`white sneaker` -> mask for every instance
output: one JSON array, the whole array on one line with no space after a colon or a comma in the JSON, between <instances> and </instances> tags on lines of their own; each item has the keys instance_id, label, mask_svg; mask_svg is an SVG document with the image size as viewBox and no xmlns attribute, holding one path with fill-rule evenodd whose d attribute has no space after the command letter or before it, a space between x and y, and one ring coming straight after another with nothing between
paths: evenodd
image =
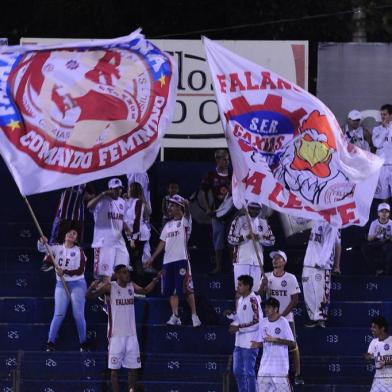
<instances>
[{"instance_id":1,"label":"white sneaker","mask_svg":"<svg viewBox=\"0 0 392 392\"><path fill-rule=\"evenodd\" d=\"M166 323L168 325L181 325L181 321L179 317L173 314L172 315L170 318Z\"/></svg>"},{"instance_id":2,"label":"white sneaker","mask_svg":"<svg viewBox=\"0 0 392 392\"><path fill-rule=\"evenodd\" d=\"M198 316L196 315L198 314L193 314L192 317L193 328L194 327L202 326L200 325L202 324Z\"/></svg>"}]
</instances>

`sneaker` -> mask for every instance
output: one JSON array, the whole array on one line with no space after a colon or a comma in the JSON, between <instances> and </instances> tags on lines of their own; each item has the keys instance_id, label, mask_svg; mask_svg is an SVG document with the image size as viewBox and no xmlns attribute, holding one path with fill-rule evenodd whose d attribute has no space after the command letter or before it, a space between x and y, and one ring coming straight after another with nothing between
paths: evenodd
<instances>
[{"instance_id":1,"label":"sneaker","mask_svg":"<svg viewBox=\"0 0 392 392\"><path fill-rule=\"evenodd\" d=\"M304 326L308 328L313 328L317 326L318 326L318 321L315 321L311 320L304 324Z\"/></svg>"},{"instance_id":2,"label":"sneaker","mask_svg":"<svg viewBox=\"0 0 392 392\"><path fill-rule=\"evenodd\" d=\"M324 320L320 320L317 322L317 326L322 328L326 328L326 325Z\"/></svg>"},{"instance_id":3,"label":"sneaker","mask_svg":"<svg viewBox=\"0 0 392 392\"><path fill-rule=\"evenodd\" d=\"M181 321L179 317L173 314L172 315L169 320L168 320L166 324L169 325L181 325Z\"/></svg>"},{"instance_id":4,"label":"sneaker","mask_svg":"<svg viewBox=\"0 0 392 392\"><path fill-rule=\"evenodd\" d=\"M90 346L87 342L87 341L85 342L80 344L80 352L86 352L90 351Z\"/></svg>"},{"instance_id":5,"label":"sneaker","mask_svg":"<svg viewBox=\"0 0 392 392\"><path fill-rule=\"evenodd\" d=\"M192 317L192 321L193 327L197 327L201 326L202 323L201 322L197 314L193 314Z\"/></svg>"},{"instance_id":6,"label":"sneaker","mask_svg":"<svg viewBox=\"0 0 392 392\"><path fill-rule=\"evenodd\" d=\"M297 385L304 385L304 381L302 377L300 375L296 375L294 378L294 384Z\"/></svg>"},{"instance_id":7,"label":"sneaker","mask_svg":"<svg viewBox=\"0 0 392 392\"><path fill-rule=\"evenodd\" d=\"M50 264L46 262L43 262L40 268L41 271L44 272L48 272L54 269L54 268L53 264Z\"/></svg>"},{"instance_id":8,"label":"sneaker","mask_svg":"<svg viewBox=\"0 0 392 392\"><path fill-rule=\"evenodd\" d=\"M54 352L55 350L55 343L51 342L47 342L46 349L47 352Z\"/></svg>"},{"instance_id":9,"label":"sneaker","mask_svg":"<svg viewBox=\"0 0 392 392\"><path fill-rule=\"evenodd\" d=\"M384 275L384 271L382 270L377 270L376 273L376 277L379 276Z\"/></svg>"}]
</instances>

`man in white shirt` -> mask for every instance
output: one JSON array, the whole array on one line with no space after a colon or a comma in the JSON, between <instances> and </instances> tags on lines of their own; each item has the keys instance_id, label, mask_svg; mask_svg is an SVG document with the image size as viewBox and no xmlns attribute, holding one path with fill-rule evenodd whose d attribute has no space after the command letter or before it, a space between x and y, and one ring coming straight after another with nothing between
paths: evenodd
<instances>
[{"instance_id":1,"label":"man in white shirt","mask_svg":"<svg viewBox=\"0 0 392 392\"><path fill-rule=\"evenodd\" d=\"M362 251L366 260L369 270L373 272L376 271L376 276L384 274L384 273L389 274L392 272L392 221L390 218L390 206L386 203L380 203L378 206L378 219L373 220L370 226L368 235L367 242L362 245Z\"/></svg>"},{"instance_id":2,"label":"man in white shirt","mask_svg":"<svg viewBox=\"0 0 392 392\"><path fill-rule=\"evenodd\" d=\"M385 200L392 196L392 123L391 125L392 117L392 104L385 104L380 108L381 124L372 129L372 140L373 144L376 149L376 154L384 158L384 163L379 178L378 184L375 193L375 198Z\"/></svg>"},{"instance_id":3,"label":"man in white shirt","mask_svg":"<svg viewBox=\"0 0 392 392\"><path fill-rule=\"evenodd\" d=\"M118 377L118 370L122 367L128 369L128 388L135 388L137 380L137 372L141 365L139 346L137 337L134 305L135 293L145 295L151 292L155 287L159 280L159 276L155 277L145 288L139 286L130 280L129 265L116 265L114 270L116 281L108 282L102 284L99 280L94 281L89 288L86 295L87 299L93 299L99 296L105 295L106 303L108 307L108 335L109 345L108 366L111 371L111 377L113 392L120 392L120 387Z\"/></svg>"},{"instance_id":4,"label":"man in white shirt","mask_svg":"<svg viewBox=\"0 0 392 392\"><path fill-rule=\"evenodd\" d=\"M91 199L86 207L93 213L95 222L93 242L91 246L94 250L94 274L95 278L103 276L105 281L109 282L114 270L114 266L120 264L129 265L129 256L122 233L123 229L130 235L130 230L124 222L124 216L126 207L124 199L120 197L122 193L122 184L120 179L116 178L112 178L108 183L108 190Z\"/></svg>"},{"instance_id":5,"label":"man in white shirt","mask_svg":"<svg viewBox=\"0 0 392 392\"><path fill-rule=\"evenodd\" d=\"M295 347L295 340L291 329L287 320L279 314L279 301L275 298L270 297L265 304L265 311L266 317L261 320L259 324L259 335L256 341L252 342L252 347L263 347L263 352L258 373L258 392L270 392L274 391L285 392L290 392L292 391L288 377L289 367L289 363L288 350Z\"/></svg>"},{"instance_id":6,"label":"man in white shirt","mask_svg":"<svg viewBox=\"0 0 392 392\"><path fill-rule=\"evenodd\" d=\"M146 266L151 266L155 259L164 251L163 269L163 273L161 285L162 295L168 296L172 312L171 316L167 323L169 325L181 325L181 320L178 313L179 298L183 298L185 296L191 309L193 326L198 328L201 324L196 312L196 309L191 271L187 246L191 231L192 220L189 212L188 203L184 198L178 195L174 195L169 200L168 211L172 219L166 223L161 233L160 242L150 259L146 262Z\"/></svg>"},{"instance_id":7,"label":"man in white shirt","mask_svg":"<svg viewBox=\"0 0 392 392\"><path fill-rule=\"evenodd\" d=\"M388 391L392 391L392 338L388 333L388 323L383 316L379 316L372 319L371 327L371 331L374 337L369 346L368 351L364 356L369 360L374 360L375 366L375 373L374 378L370 392Z\"/></svg>"},{"instance_id":8,"label":"man in white shirt","mask_svg":"<svg viewBox=\"0 0 392 392\"><path fill-rule=\"evenodd\" d=\"M257 386L255 368L256 360L258 351L257 348L251 348L252 341L256 341L258 336L259 323L262 313L258 296L252 291L253 285L253 278L249 275L243 275L238 277L237 282L237 293L239 297L236 308L236 312L231 317L234 321L230 324L229 333L236 333L235 346L233 354L233 372L237 382L239 392L257 392ZM226 314L231 313L226 311Z\"/></svg>"},{"instance_id":9,"label":"man in white shirt","mask_svg":"<svg viewBox=\"0 0 392 392\"><path fill-rule=\"evenodd\" d=\"M320 327L325 328L325 322L328 317L328 312L330 301L331 277L331 271L333 267L336 253L336 249L340 244L340 230L326 222L318 221L315 222L311 231L305 255L302 276L303 290L305 303L310 321L304 325L307 327Z\"/></svg>"},{"instance_id":10,"label":"man in white shirt","mask_svg":"<svg viewBox=\"0 0 392 392\"><path fill-rule=\"evenodd\" d=\"M233 221L231 225L228 237L228 243L234 247L233 253L234 273L234 285L236 285L239 276L244 275L250 275L253 279L253 286L255 291L259 290L262 272L258 260L258 255L263 266L263 246L272 246L275 242L275 238L266 220L260 217L261 207L258 203L250 202L247 207L249 214L249 220L246 214L238 215Z\"/></svg>"},{"instance_id":11,"label":"man in white shirt","mask_svg":"<svg viewBox=\"0 0 392 392\"><path fill-rule=\"evenodd\" d=\"M299 301L300 288L296 276L285 271L285 266L287 262L287 256L284 251L279 250L269 253L272 259L273 271L265 273L259 292L261 294L266 294L267 298L274 298L278 300L280 304L280 315L286 318L292 331L295 340L296 342L296 331L293 310L297 305ZM302 385L304 382L300 375L300 356L297 343L294 348L289 351L290 356L293 363L294 371L294 381L296 385Z\"/></svg>"},{"instance_id":12,"label":"man in white shirt","mask_svg":"<svg viewBox=\"0 0 392 392\"><path fill-rule=\"evenodd\" d=\"M357 110L352 110L348 113L347 122L342 128L345 138L348 142L366 151L370 151L370 148L368 140L370 139L370 135L368 130L363 128L360 124L362 119L362 114Z\"/></svg>"}]
</instances>

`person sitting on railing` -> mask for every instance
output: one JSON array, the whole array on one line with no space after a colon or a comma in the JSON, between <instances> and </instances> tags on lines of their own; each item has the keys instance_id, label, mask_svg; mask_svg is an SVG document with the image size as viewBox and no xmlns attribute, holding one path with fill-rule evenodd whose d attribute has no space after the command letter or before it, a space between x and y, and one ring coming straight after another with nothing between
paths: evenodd
<instances>
[{"instance_id":1,"label":"person sitting on railing","mask_svg":"<svg viewBox=\"0 0 392 392\"><path fill-rule=\"evenodd\" d=\"M86 264L86 257L82 249L77 245L78 231L71 229L65 235L63 244L49 245L55 259L58 268L56 268L56 279L57 279L54 298L55 304L54 315L50 325L49 334L46 351L55 351L55 345L59 329L66 315L70 301L72 305L73 316L77 327L80 343L80 351L88 351L88 345L86 341L86 324L84 312L85 304L85 296L87 288L84 275ZM49 243L46 237L42 237L38 242L37 246L40 252L47 252L45 244ZM69 297L59 276L63 276L70 293Z\"/></svg>"}]
</instances>

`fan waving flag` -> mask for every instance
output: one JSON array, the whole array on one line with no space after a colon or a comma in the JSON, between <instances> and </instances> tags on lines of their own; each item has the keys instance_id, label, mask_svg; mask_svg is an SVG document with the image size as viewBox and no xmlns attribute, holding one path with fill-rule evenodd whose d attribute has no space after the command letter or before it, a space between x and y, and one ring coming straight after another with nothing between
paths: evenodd
<instances>
[{"instance_id":1,"label":"fan waving flag","mask_svg":"<svg viewBox=\"0 0 392 392\"><path fill-rule=\"evenodd\" d=\"M231 155L234 172L233 177L233 198L237 208L243 207L244 200L259 202L284 213L314 220L325 220L336 226L363 225L367 222L370 208L383 161L378 157L345 142L338 124L332 112L318 99L304 90L270 70L249 61L235 54L207 38L203 38L208 63L211 73L221 119Z\"/></svg>"},{"instance_id":2,"label":"fan waving flag","mask_svg":"<svg viewBox=\"0 0 392 392\"><path fill-rule=\"evenodd\" d=\"M103 40L51 46L4 47L0 51L0 152L23 195L27 195L76 185L107 176L146 171L153 163L159 151L160 141L170 124L174 114L177 80L177 66L169 55L161 51L151 43L138 30L128 36L110 40Z\"/></svg>"}]
</instances>

